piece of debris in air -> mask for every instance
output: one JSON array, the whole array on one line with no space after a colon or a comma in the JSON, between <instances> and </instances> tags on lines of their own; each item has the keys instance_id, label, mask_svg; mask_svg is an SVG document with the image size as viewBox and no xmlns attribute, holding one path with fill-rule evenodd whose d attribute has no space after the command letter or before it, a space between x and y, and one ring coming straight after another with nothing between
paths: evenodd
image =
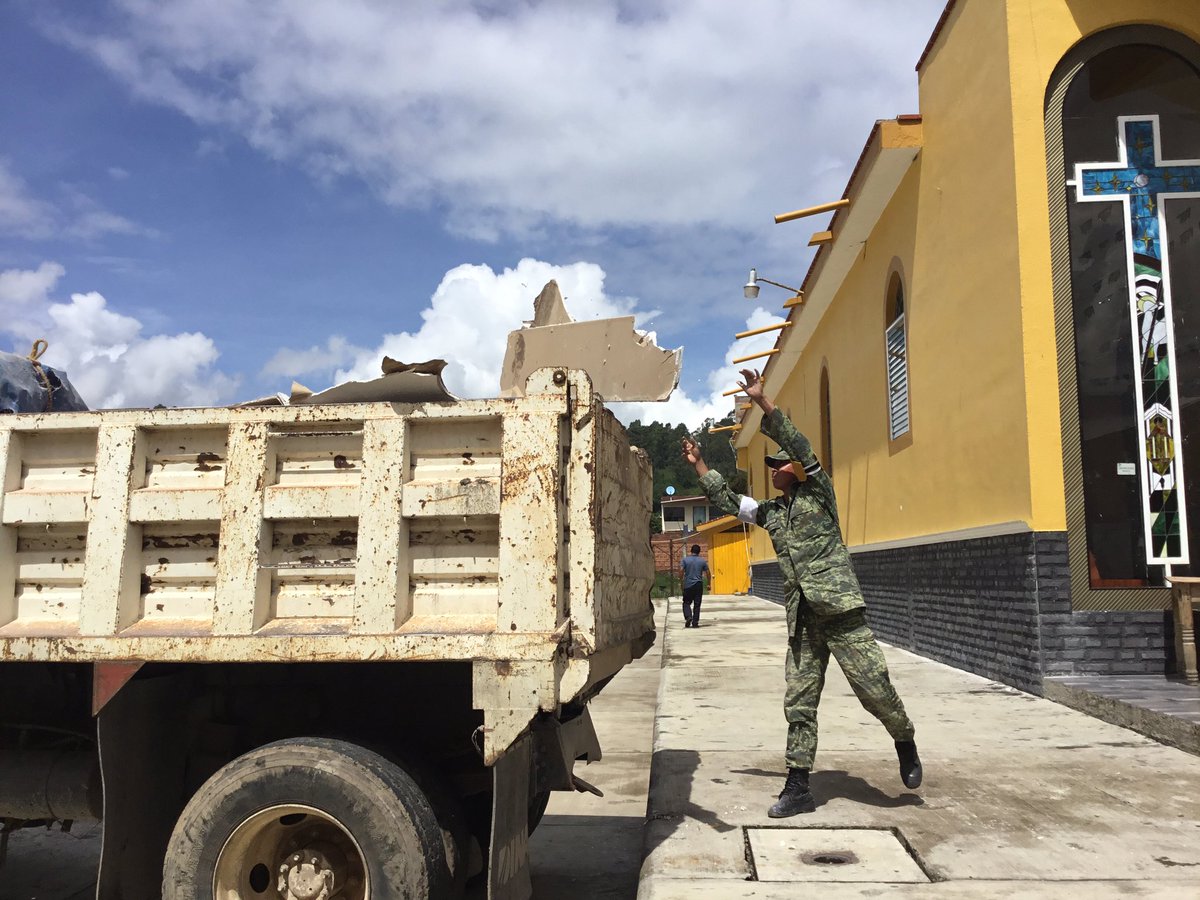
<instances>
[{"instance_id":1,"label":"piece of debris in air","mask_svg":"<svg viewBox=\"0 0 1200 900\"><path fill-rule=\"evenodd\" d=\"M589 374L595 391L607 402L667 400L679 382L682 349L666 350L657 346L652 335L635 330L633 315L577 322L572 320L566 309L557 282L551 279L534 302L534 319L523 328L510 332L500 382L500 397L522 397L527 377L539 368L560 366L583 370Z\"/></svg>"}]
</instances>

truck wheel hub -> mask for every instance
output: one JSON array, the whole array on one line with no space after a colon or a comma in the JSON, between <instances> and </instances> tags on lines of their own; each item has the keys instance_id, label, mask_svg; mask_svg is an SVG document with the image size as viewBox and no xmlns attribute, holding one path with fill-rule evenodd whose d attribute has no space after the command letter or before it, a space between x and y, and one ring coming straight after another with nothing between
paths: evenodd
<instances>
[{"instance_id":1,"label":"truck wheel hub","mask_svg":"<svg viewBox=\"0 0 1200 900\"><path fill-rule=\"evenodd\" d=\"M281 804L256 812L235 827L218 855L213 874L213 896L221 898L276 897L280 900L371 900L366 860L360 847L348 830L333 815L312 807L296 804Z\"/></svg>"},{"instance_id":2,"label":"truck wheel hub","mask_svg":"<svg viewBox=\"0 0 1200 900\"><path fill-rule=\"evenodd\" d=\"M280 875L278 883L278 893L283 900L328 900L333 894L335 886L335 872L327 859L318 851L305 849L291 855L280 867Z\"/></svg>"}]
</instances>

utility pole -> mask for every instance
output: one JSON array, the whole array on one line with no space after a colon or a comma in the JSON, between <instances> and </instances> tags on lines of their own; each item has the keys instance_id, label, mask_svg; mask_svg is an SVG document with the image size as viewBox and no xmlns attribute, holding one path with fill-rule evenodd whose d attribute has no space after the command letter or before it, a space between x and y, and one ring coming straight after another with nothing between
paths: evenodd
<instances>
[{"instance_id":1,"label":"utility pole","mask_svg":"<svg viewBox=\"0 0 1200 900\"><path fill-rule=\"evenodd\" d=\"M669 537L669 563L670 567L669 576L669 596L674 596L675 567L675 561L674 550L675 544L673 535Z\"/></svg>"}]
</instances>

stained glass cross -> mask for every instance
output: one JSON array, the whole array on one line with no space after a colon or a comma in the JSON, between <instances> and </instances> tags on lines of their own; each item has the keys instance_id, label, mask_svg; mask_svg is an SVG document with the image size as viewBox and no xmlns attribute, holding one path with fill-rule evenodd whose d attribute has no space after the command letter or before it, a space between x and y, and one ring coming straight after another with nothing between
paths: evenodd
<instances>
[{"instance_id":1,"label":"stained glass cross","mask_svg":"<svg viewBox=\"0 0 1200 900\"><path fill-rule=\"evenodd\" d=\"M1200 160L1162 161L1158 115L1117 118L1119 158L1115 163L1077 163L1075 185L1078 202L1121 201L1126 210L1126 242L1133 345L1142 457L1139 461L1147 562L1153 565L1188 563L1188 554L1181 437L1178 424L1178 399L1170 290L1170 273L1163 201L1172 197L1200 197Z\"/></svg>"}]
</instances>

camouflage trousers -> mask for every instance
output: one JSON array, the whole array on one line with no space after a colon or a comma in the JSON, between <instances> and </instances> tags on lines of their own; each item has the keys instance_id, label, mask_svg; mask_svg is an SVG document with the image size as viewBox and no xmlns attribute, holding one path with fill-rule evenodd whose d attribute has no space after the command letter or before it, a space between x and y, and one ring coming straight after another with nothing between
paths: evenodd
<instances>
[{"instance_id":1,"label":"camouflage trousers","mask_svg":"<svg viewBox=\"0 0 1200 900\"><path fill-rule=\"evenodd\" d=\"M786 756L788 768L811 768L815 757L818 733L817 712L830 655L835 658L864 708L880 720L895 741L912 740L915 730L891 682L883 654L866 622L864 610L858 609L829 618L802 616L789 642L786 664L785 716L789 724Z\"/></svg>"}]
</instances>

